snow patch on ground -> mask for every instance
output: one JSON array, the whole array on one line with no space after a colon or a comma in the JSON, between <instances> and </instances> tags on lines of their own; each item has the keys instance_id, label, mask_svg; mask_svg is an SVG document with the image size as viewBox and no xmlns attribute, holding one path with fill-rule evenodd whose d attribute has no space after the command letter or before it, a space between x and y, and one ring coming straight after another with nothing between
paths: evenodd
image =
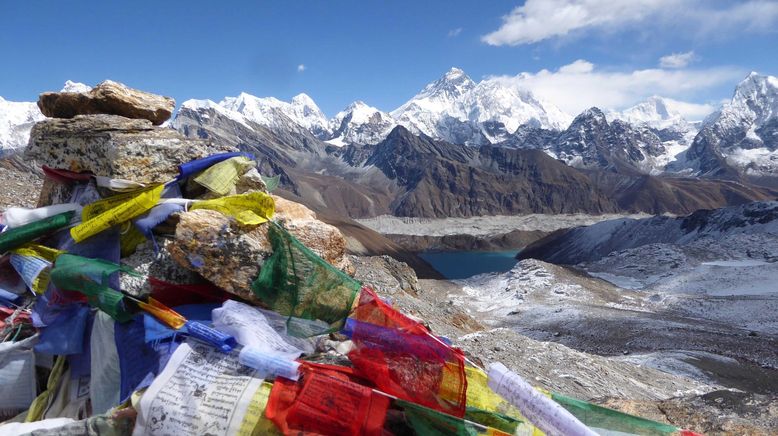
<instances>
[{"instance_id":1,"label":"snow patch on ground","mask_svg":"<svg viewBox=\"0 0 778 436\"><path fill-rule=\"evenodd\" d=\"M704 371L697 365L700 361L705 359L717 362L724 365L738 365L738 360L710 353L698 351L664 351L650 353L630 355L618 358L618 360L631 363L641 367L653 368L663 372L680 376L695 380L706 381L710 383L717 383L717 380L708 373Z\"/></svg>"},{"instance_id":2,"label":"snow patch on ground","mask_svg":"<svg viewBox=\"0 0 778 436\"><path fill-rule=\"evenodd\" d=\"M626 289L639 289L643 287L644 283L637 279L631 277L625 276L621 276L609 273L601 272L602 273L592 272L590 275L604 280L616 286Z\"/></svg>"}]
</instances>

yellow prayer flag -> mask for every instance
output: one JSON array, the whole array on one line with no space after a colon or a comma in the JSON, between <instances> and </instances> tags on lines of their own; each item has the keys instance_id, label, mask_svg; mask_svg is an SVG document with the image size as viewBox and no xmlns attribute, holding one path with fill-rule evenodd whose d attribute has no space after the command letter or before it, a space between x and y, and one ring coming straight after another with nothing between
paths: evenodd
<instances>
[{"instance_id":1,"label":"yellow prayer flag","mask_svg":"<svg viewBox=\"0 0 778 436\"><path fill-rule=\"evenodd\" d=\"M165 185L160 185L153 188L139 193L123 194L104 199L84 207L82 214L82 223L72 228L70 232L72 237L76 242L80 242L109 228L143 214L157 204Z\"/></svg>"},{"instance_id":2,"label":"yellow prayer flag","mask_svg":"<svg viewBox=\"0 0 778 436\"><path fill-rule=\"evenodd\" d=\"M205 187L216 194L223 196L228 195L236 184L240 176L257 164L253 161L245 156L236 156L218 163L205 170L193 179L197 183Z\"/></svg>"},{"instance_id":3,"label":"yellow prayer flag","mask_svg":"<svg viewBox=\"0 0 778 436\"><path fill-rule=\"evenodd\" d=\"M53 263L59 255L60 255L66 252L34 243L29 243L10 251L13 253L25 256L36 257Z\"/></svg>"},{"instance_id":4,"label":"yellow prayer flag","mask_svg":"<svg viewBox=\"0 0 778 436\"><path fill-rule=\"evenodd\" d=\"M280 436L284 434L278 429L274 423L264 416L264 412L272 389L272 384L264 381L252 398L240 428L238 431L238 436L256 436L263 435Z\"/></svg>"},{"instance_id":5,"label":"yellow prayer flag","mask_svg":"<svg viewBox=\"0 0 778 436\"><path fill-rule=\"evenodd\" d=\"M258 225L267 222L273 216L275 207L273 198L269 195L263 192L252 192L244 194L229 196L215 199L199 201L193 204L189 210L202 209L208 209L218 211L226 215L234 217L240 224L247 225Z\"/></svg>"}]
</instances>

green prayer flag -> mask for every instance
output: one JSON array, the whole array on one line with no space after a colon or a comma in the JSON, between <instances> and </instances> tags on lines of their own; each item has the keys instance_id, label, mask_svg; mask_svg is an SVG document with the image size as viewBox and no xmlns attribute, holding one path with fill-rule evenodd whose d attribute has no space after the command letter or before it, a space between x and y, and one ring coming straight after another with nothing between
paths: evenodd
<instances>
[{"instance_id":1,"label":"green prayer flag","mask_svg":"<svg viewBox=\"0 0 778 436\"><path fill-rule=\"evenodd\" d=\"M60 289L79 292L87 296L89 303L103 311L119 322L125 322L131 319L132 315L124 305L124 295L120 292L109 287L108 282L111 275L117 272L123 272L138 277L143 277L131 268L100 259L93 259L67 254L63 254L58 257L50 274L51 281Z\"/></svg>"},{"instance_id":2,"label":"green prayer flag","mask_svg":"<svg viewBox=\"0 0 778 436\"><path fill-rule=\"evenodd\" d=\"M465 415L466 419L483 425L497 429L513 435L518 427L523 421L517 419L509 416L472 407L467 407Z\"/></svg>"},{"instance_id":3,"label":"green prayer flag","mask_svg":"<svg viewBox=\"0 0 778 436\"><path fill-rule=\"evenodd\" d=\"M297 336L310 336L338 330L350 312L356 296L361 288L361 283L329 264L306 247L286 230L274 222L269 222L268 235L274 252L263 264L259 275L252 285L255 295L276 312L289 317L288 328L290 334ZM301 323L300 319L313 320L315 323Z\"/></svg>"},{"instance_id":4,"label":"green prayer flag","mask_svg":"<svg viewBox=\"0 0 778 436\"><path fill-rule=\"evenodd\" d=\"M409 402L401 400L395 400L395 404L403 409L407 423L414 431L417 435L430 436L478 436L479 432L477 428L472 424L460 418L450 415Z\"/></svg>"},{"instance_id":5,"label":"green prayer flag","mask_svg":"<svg viewBox=\"0 0 778 436\"><path fill-rule=\"evenodd\" d=\"M0 234L0 254L34 240L53 231L69 225L76 211L69 211L37 221L15 228L9 229Z\"/></svg>"},{"instance_id":6,"label":"green prayer flag","mask_svg":"<svg viewBox=\"0 0 778 436\"><path fill-rule=\"evenodd\" d=\"M280 183L280 175L270 177L266 176L261 176L262 181L265 183L266 189L269 192L271 192L277 188Z\"/></svg>"},{"instance_id":7,"label":"green prayer flag","mask_svg":"<svg viewBox=\"0 0 778 436\"><path fill-rule=\"evenodd\" d=\"M621 434L646 435L655 436L675 434L679 429L674 426L631 415L552 392L551 398L566 409L585 425L593 429L600 429Z\"/></svg>"}]
</instances>

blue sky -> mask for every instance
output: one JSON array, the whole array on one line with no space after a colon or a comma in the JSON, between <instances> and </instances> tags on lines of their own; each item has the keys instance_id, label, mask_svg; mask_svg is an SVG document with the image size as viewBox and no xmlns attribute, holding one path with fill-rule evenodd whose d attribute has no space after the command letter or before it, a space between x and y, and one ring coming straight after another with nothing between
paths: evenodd
<instances>
[{"instance_id":1,"label":"blue sky","mask_svg":"<svg viewBox=\"0 0 778 436\"><path fill-rule=\"evenodd\" d=\"M259 96L273 96L286 100L301 92L309 94L330 117L353 100L359 99L384 110L394 109L454 65L463 69L476 80L494 76L530 89L571 113L592 105L621 108L654 93L690 103L689 114L704 112L731 94L734 85L752 70L778 76L778 2L759 0L728 2L713 0L529 0L525 2L481 1L324 1L222 2L192 0L184 2L0 1L0 95L9 100L32 101L43 91L60 89L66 79L92 84L110 78L134 87L175 97L179 103L188 98L209 98L215 100L244 91Z\"/></svg>"}]
</instances>

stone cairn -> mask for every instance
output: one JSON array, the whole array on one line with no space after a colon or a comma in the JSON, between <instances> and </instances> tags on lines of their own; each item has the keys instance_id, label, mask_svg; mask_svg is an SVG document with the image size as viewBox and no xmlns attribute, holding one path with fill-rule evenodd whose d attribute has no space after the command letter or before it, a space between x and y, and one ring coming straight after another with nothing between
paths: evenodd
<instances>
[{"instance_id":1,"label":"stone cairn","mask_svg":"<svg viewBox=\"0 0 778 436\"><path fill-rule=\"evenodd\" d=\"M173 113L175 105L174 99L136 90L114 81L104 81L87 92L48 92L40 95L38 106L48 118L33 126L24 159L47 167L146 185L164 183L176 178L181 164L217 153L239 151L200 139L187 138L173 129L162 125ZM154 256L151 243L141 245L136 253L124 259L124 263L164 280L186 283L203 278L228 292L250 301L257 301L249 286L259 273L262 263L273 253L267 234L267 224L252 226L240 225L234 218L214 210L192 210L174 214L154 230L160 251ZM275 219L315 253L331 264L353 275L353 268L346 255L346 241L338 229L318 220L311 210L300 204L273 195L275 203ZM38 203L40 207L72 201L72 187L46 177ZM265 184L255 168L250 168L240 176L230 194L242 194L257 191L267 192ZM187 199L213 199L213 194L200 186L188 186ZM90 186L99 196L85 196L84 205L98 199L119 194L101 187ZM123 287L129 286L128 292L141 292L143 285L122 282Z\"/></svg>"}]
</instances>

